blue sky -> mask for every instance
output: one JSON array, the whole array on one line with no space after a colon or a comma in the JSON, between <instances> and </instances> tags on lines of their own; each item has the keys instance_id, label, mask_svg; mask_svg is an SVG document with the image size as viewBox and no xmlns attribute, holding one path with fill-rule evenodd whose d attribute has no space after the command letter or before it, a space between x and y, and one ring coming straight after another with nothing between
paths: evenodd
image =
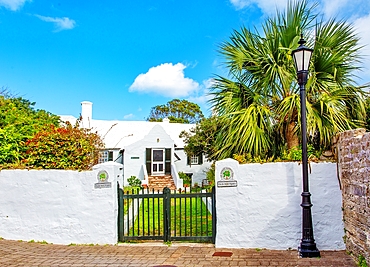
<instances>
[{"instance_id":1,"label":"blue sky","mask_svg":"<svg viewBox=\"0 0 370 267\"><path fill-rule=\"evenodd\" d=\"M145 120L152 106L164 104L174 98L186 99L199 104L205 114L209 115L209 107L206 102L209 85L214 74L226 74L221 65L222 60L217 51L221 42L227 41L234 29L239 29L243 25L249 28L258 27L265 18L275 14L276 8L283 10L288 0L124 0L120 1L32 0L0 0L0 87L8 88L10 92L35 102L38 109L44 109L58 115L72 115L77 117L81 112L80 101L93 101L93 118L111 120ZM321 0L318 7L325 18L335 16L353 23L361 39L362 45L370 45L370 0L341 0L337 1ZM366 57L363 62L364 71L360 73L361 83L370 82L370 57ZM370 48L366 46L362 53L370 55Z\"/></svg>"}]
</instances>

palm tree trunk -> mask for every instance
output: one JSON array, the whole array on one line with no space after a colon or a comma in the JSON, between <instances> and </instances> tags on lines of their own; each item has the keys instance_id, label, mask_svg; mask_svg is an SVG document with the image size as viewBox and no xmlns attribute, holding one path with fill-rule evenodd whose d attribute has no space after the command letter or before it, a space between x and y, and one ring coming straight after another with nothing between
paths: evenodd
<instances>
[{"instance_id":1,"label":"palm tree trunk","mask_svg":"<svg viewBox=\"0 0 370 267\"><path fill-rule=\"evenodd\" d=\"M299 145L299 140L298 136L295 131L295 122L293 121L288 124L286 129L285 136L288 148L288 150L294 147L300 146Z\"/></svg>"}]
</instances>

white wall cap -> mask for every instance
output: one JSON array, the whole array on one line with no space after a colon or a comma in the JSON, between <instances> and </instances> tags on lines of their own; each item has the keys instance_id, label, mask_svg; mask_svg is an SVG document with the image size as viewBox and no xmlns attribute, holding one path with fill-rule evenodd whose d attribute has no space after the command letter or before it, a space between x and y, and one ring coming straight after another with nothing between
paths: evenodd
<instances>
[{"instance_id":1,"label":"white wall cap","mask_svg":"<svg viewBox=\"0 0 370 267\"><path fill-rule=\"evenodd\" d=\"M225 159L215 162L217 163L222 162L236 162L237 164L237 161L233 159L229 158Z\"/></svg>"},{"instance_id":2,"label":"white wall cap","mask_svg":"<svg viewBox=\"0 0 370 267\"><path fill-rule=\"evenodd\" d=\"M94 170L99 169L105 167L112 166L123 167L123 164L111 161L109 161L107 162L101 163L93 166L92 169Z\"/></svg>"}]
</instances>

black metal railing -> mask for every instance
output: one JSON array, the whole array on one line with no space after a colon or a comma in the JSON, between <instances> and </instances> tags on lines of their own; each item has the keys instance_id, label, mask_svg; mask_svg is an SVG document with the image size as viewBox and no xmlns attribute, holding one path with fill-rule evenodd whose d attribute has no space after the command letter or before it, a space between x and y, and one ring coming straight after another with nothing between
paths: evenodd
<instances>
[{"instance_id":1,"label":"black metal railing","mask_svg":"<svg viewBox=\"0 0 370 267\"><path fill-rule=\"evenodd\" d=\"M119 214L118 219L118 229L119 241L142 240L184 241L199 242L214 242L215 238L215 225L216 221L215 198L215 192L214 188L207 191L197 192L191 192L190 190L176 191L172 191L168 188L164 188L163 192L148 191L148 189L134 190L125 192L118 187Z\"/></svg>"}]
</instances>

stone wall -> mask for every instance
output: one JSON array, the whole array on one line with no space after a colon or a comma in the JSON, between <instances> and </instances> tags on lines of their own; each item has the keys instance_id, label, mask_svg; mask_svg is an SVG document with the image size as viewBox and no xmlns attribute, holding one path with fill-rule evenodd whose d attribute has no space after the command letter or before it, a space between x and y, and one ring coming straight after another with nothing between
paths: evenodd
<instances>
[{"instance_id":1,"label":"stone wall","mask_svg":"<svg viewBox=\"0 0 370 267\"><path fill-rule=\"evenodd\" d=\"M369 183L370 165L370 133L366 133L365 129L358 129L344 132L338 135L337 149L339 174L342 187L343 211L345 232L346 232L345 238L347 251L353 254L357 258L361 255L365 257L368 263L370 263L370 187Z\"/></svg>"}]
</instances>

